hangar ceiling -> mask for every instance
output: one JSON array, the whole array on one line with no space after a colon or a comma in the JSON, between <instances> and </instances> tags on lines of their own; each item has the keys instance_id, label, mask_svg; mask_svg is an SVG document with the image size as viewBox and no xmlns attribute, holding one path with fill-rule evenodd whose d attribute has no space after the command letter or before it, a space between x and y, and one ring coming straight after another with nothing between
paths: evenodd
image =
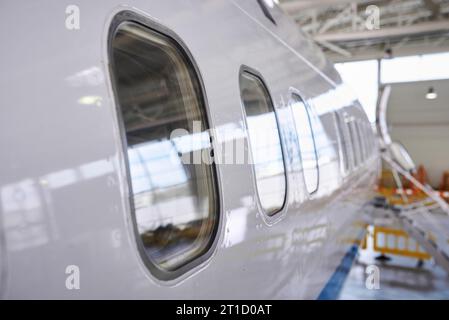
<instances>
[{"instance_id":1,"label":"hangar ceiling","mask_svg":"<svg viewBox=\"0 0 449 320\"><path fill-rule=\"evenodd\" d=\"M342 61L377 58L381 58L391 54L395 56L437 52L449 51L449 0L291 0L279 0L280 7L293 18L303 30L315 40L333 61ZM376 16L377 9L379 20L374 20Z\"/></svg>"}]
</instances>

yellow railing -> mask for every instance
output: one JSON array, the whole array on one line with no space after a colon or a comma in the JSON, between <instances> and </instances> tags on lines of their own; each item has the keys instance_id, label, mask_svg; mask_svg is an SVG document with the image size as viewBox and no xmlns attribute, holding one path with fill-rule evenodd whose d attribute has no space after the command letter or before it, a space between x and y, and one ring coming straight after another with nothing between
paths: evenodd
<instances>
[{"instance_id":1,"label":"yellow railing","mask_svg":"<svg viewBox=\"0 0 449 320\"><path fill-rule=\"evenodd\" d=\"M391 254L414 258L423 260L427 260L432 257L415 241L411 238L409 236L404 230L398 229L386 228L388 227L375 226L373 233L373 250L385 254Z\"/></svg>"}]
</instances>

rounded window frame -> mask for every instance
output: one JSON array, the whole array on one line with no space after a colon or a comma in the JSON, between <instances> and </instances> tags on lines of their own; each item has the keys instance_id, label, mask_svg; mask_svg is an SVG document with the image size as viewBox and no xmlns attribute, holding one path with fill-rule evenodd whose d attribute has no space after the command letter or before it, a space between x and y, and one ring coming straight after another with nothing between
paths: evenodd
<instances>
[{"instance_id":1,"label":"rounded window frame","mask_svg":"<svg viewBox=\"0 0 449 320\"><path fill-rule=\"evenodd\" d=\"M262 214L263 219L266 224L270 226L281 220L287 214L288 201L289 187L288 168L286 160L286 153L280 126L279 119L275 105L273 101L272 95L268 87L264 78L260 72L246 65L241 65L238 75L238 85L241 107L245 129L248 134L247 136L249 151L253 157L251 146L251 138L248 131L248 127L247 116L240 86L240 79L243 74L247 73L256 78L262 83L264 90L266 90L268 96L274 112L278 133L282 156L282 160L284 169L285 189L282 206L276 211L269 215L264 208L263 208L257 183L256 173L254 164L251 164L251 171L253 178L253 186L256 194L257 202L257 208Z\"/></svg>"},{"instance_id":2,"label":"rounded window frame","mask_svg":"<svg viewBox=\"0 0 449 320\"><path fill-rule=\"evenodd\" d=\"M312 192L307 189L306 177L305 179L304 170L300 142L300 138L296 129L297 123L293 117L293 121L295 128L295 133L297 137L298 147L301 163L301 167L305 190L309 198L314 198L320 188L321 177L319 163L319 155L316 143L315 137L315 133L313 129L312 121L310 117L315 115L311 115L310 112L313 112L311 104L310 105L309 100L304 98L305 96L301 91L293 87L289 87L289 107L292 108L291 102L294 95L298 96L302 101L306 109L307 114L314 143L314 151L316 159L316 163L317 179L316 187ZM293 116L293 109L291 109L292 115Z\"/></svg>"},{"instance_id":3,"label":"rounded window frame","mask_svg":"<svg viewBox=\"0 0 449 320\"><path fill-rule=\"evenodd\" d=\"M136 217L128 155L128 145L122 112L122 108L119 102L115 80L112 42L120 26L125 23L135 23L149 30L158 34L163 38L168 38L184 57L193 74L198 85L198 98L204 110L204 120L207 125L207 129L211 128L212 120L208 101L202 75L194 58L186 45L177 34L168 28L148 17L144 16L129 9L125 9L114 14L111 20L107 31L106 52L109 84L112 91L112 104L115 109L115 113L120 139L120 162L123 166L125 174L127 201L125 201L127 206L126 219L131 218L132 235L140 260L155 279L164 283L172 283L178 279L179 280L200 269L209 261L216 251L220 237L223 224L222 219L222 214L223 202L221 188L221 179L219 171L215 162L211 163L211 170L215 194L215 199L216 214L214 228L207 245L207 249L204 252L183 264L174 270L169 271L161 268L157 264L153 263L144 250L141 238L138 231L138 227ZM211 140L211 150L214 150L215 141Z\"/></svg>"}]
</instances>

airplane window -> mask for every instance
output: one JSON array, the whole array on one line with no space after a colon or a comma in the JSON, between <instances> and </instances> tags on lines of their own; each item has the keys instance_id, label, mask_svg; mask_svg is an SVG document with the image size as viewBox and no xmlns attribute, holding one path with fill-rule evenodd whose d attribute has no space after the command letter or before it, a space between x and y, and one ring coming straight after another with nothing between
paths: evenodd
<instances>
[{"instance_id":1,"label":"airplane window","mask_svg":"<svg viewBox=\"0 0 449 320\"><path fill-rule=\"evenodd\" d=\"M293 93L292 98L292 109L296 128L298 136L300 150L304 176L306 187L309 193L313 193L318 189L319 173L318 160L316 148L316 144L312 124L311 117L307 106L299 95Z\"/></svg>"},{"instance_id":2,"label":"airplane window","mask_svg":"<svg viewBox=\"0 0 449 320\"><path fill-rule=\"evenodd\" d=\"M192 65L187 56L172 39L136 23L124 22L116 29L111 43L112 47L111 65L113 78L124 128L127 151L127 162L131 187L131 199L139 247L150 269L161 277L172 278L175 272L209 250L213 241L218 222L218 202L216 177L213 165L194 160L193 153L205 151L209 154L211 147L204 102L198 78ZM186 139L176 139L170 134L177 129L184 129Z\"/></svg>"},{"instance_id":3,"label":"airplane window","mask_svg":"<svg viewBox=\"0 0 449 320\"><path fill-rule=\"evenodd\" d=\"M271 13L268 7L267 6L266 0L257 0L257 1L263 12L266 17L275 25L276 25L276 22Z\"/></svg>"},{"instance_id":4,"label":"airplane window","mask_svg":"<svg viewBox=\"0 0 449 320\"><path fill-rule=\"evenodd\" d=\"M373 148L375 148L375 144L373 132L371 127L369 126L368 125L368 129L370 140L370 154L373 155L375 149Z\"/></svg>"},{"instance_id":5,"label":"airplane window","mask_svg":"<svg viewBox=\"0 0 449 320\"><path fill-rule=\"evenodd\" d=\"M340 139L340 147L342 151L342 160L344 171L346 173L349 169L349 164L348 155L349 153L346 135L344 129L345 129L344 124L342 118L338 112L336 112L335 111L337 128Z\"/></svg>"},{"instance_id":6,"label":"airplane window","mask_svg":"<svg viewBox=\"0 0 449 320\"><path fill-rule=\"evenodd\" d=\"M350 135L351 139L351 143L353 148L353 161L354 167L357 167L358 166L360 161L361 161L360 156L360 146L359 141L357 141L355 129L353 121L348 121L350 122L347 122Z\"/></svg>"},{"instance_id":7,"label":"airplane window","mask_svg":"<svg viewBox=\"0 0 449 320\"><path fill-rule=\"evenodd\" d=\"M364 131L364 134L366 138L366 144L367 158L370 158L371 154L371 136L369 131L369 127L365 124L363 127Z\"/></svg>"},{"instance_id":8,"label":"airplane window","mask_svg":"<svg viewBox=\"0 0 449 320\"><path fill-rule=\"evenodd\" d=\"M363 142L363 151L365 162L367 158L368 160L369 155L368 146L368 136L366 132L366 129L362 121L360 124L360 129L361 135Z\"/></svg>"},{"instance_id":9,"label":"airplane window","mask_svg":"<svg viewBox=\"0 0 449 320\"><path fill-rule=\"evenodd\" d=\"M370 140L370 152L371 156L373 156L375 149L375 136L372 128L370 124L368 127L368 129Z\"/></svg>"},{"instance_id":10,"label":"airplane window","mask_svg":"<svg viewBox=\"0 0 449 320\"><path fill-rule=\"evenodd\" d=\"M360 123L357 121L355 124L357 132L358 140L359 138L360 149L361 161L363 162L366 158L365 138L365 137L363 134Z\"/></svg>"},{"instance_id":11,"label":"airplane window","mask_svg":"<svg viewBox=\"0 0 449 320\"><path fill-rule=\"evenodd\" d=\"M271 99L267 90L261 79L257 76L251 73L245 71L240 74L240 83L241 95L246 115L246 120L249 136L249 142L254 166L257 190L260 203L263 209L268 215L272 215L281 210L284 205L286 194L286 177L279 131L275 111Z\"/></svg>"}]
</instances>

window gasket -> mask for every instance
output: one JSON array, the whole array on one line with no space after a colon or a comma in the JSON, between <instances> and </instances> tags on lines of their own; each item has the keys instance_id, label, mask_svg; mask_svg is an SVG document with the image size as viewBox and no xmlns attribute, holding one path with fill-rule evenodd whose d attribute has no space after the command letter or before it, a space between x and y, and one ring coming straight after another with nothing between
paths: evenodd
<instances>
[{"instance_id":1,"label":"window gasket","mask_svg":"<svg viewBox=\"0 0 449 320\"><path fill-rule=\"evenodd\" d=\"M152 276L162 284L171 284L173 281L180 280L200 268L210 260L217 248L223 224L222 219L222 212L223 202L221 188L221 178L215 162L211 164L211 171L216 199L216 213L215 211L216 218L214 228L211 234L207 248L202 254L188 261L174 270L170 271L162 269L150 260L145 251L138 229L132 186L131 175L128 156L128 145L126 137L126 130L122 113L122 108L120 104L116 84L112 42L120 26L124 23L134 23L158 34L162 37L168 38L185 59L188 66L192 68L192 73L198 84L198 97L204 109L204 120L209 130L211 126L211 119L209 106L203 80L197 63L186 45L176 33L159 23L139 13L126 9L116 13L111 20L108 31L106 44L107 48L107 54L106 56L109 75L108 80L112 90L112 103L115 109L115 113L119 131L121 148L120 153L120 162L123 166L126 179L126 184L125 188L128 196L125 204L129 210L125 213L127 219L131 217L133 238L141 261ZM214 150L214 141L211 141L211 150Z\"/></svg>"}]
</instances>

